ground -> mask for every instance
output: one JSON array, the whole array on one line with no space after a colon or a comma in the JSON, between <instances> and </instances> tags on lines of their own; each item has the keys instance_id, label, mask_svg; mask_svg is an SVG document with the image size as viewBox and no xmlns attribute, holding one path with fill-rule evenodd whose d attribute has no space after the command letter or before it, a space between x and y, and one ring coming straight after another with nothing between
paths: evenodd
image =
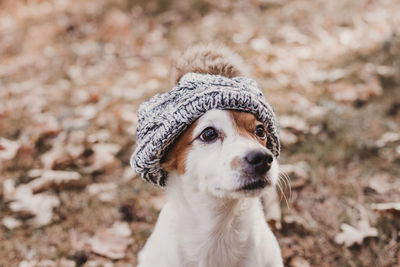
<instances>
[{"instance_id":1,"label":"ground","mask_svg":"<svg viewBox=\"0 0 400 267\"><path fill-rule=\"evenodd\" d=\"M291 190L286 184L281 193L282 218L270 222L282 248L285 266L400 266L400 225L398 204L400 200L400 62L400 6L397 0L326 1L322 0L181 1L167 0L107 0L89 1L2 0L0 4L0 184L0 220L0 266L135 266L137 253L151 232L163 202L163 190L146 183L130 170L129 159L134 147L138 105L156 93L171 88L170 74L174 58L184 49L198 42L220 41L237 51L245 60L253 78L257 80L278 115L281 125L282 153L279 160L291 180ZM390 207L381 207L378 203L392 203ZM94 248L99 244L106 246L101 249Z\"/></svg>"}]
</instances>

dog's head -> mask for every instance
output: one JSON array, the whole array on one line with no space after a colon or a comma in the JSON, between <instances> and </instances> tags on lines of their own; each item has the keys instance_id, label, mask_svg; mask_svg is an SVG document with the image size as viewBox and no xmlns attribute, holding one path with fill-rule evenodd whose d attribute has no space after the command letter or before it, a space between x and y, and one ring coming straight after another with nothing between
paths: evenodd
<instances>
[{"instance_id":1,"label":"dog's head","mask_svg":"<svg viewBox=\"0 0 400 267\"><path fill-rule=\"evenodd\" d=\"M249 113L229 110L218 110L214 109L207 112L202 116L183 133L167 154L162 165L164 169L175 176L183 186L209 194L217 197L232 198L251 196L259 196L265 187L276 184L278 177L278 164L276 159L266 146L267 139L266 130L263 124L257 120L255 116Z\"/></svg>"},{"instance_id":2,"label":"dog's head","mask_svg":"<svg viewBox=\"0 0 400 267\"><path fill-rule=\"evenodd\" d=\"M178 61L174 80L175 86L169 91L155 96L140 106L138 113L139 121L137 133L137 147L131 159L132 166L145 180L161 186L170 185L175 180L185 186L220 197L258 196L266 186L276 184L278 177L278 166L276 158L279 154L278 126L274 112L255 81L245 77L245 70L243 62L239 56L227 48L213 45L193 46L181 55Z\"/></svg>"}]
</instances>

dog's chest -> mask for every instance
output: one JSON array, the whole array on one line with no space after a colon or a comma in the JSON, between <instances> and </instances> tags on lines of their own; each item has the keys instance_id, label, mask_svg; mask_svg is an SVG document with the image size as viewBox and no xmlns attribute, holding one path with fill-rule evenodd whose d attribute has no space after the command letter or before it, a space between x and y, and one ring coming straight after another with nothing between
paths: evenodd
<instances>
[{"instance_id":1,"label":"dog's chest","mask_svg":"<svg viewBox=\"0 0 400 267\"><path fill-rule=\"evenodd\" d=\"M243 222L239 219L232 222L215 224L212 229L198 228L195 234L190 237L191 240L186 239L185 245L182 248L187 256L187 266L206 267L224 267L229 266L236 267L243 266L249 246L252 241L248 233L243 227Z\"/></svg>"}]
</instances>

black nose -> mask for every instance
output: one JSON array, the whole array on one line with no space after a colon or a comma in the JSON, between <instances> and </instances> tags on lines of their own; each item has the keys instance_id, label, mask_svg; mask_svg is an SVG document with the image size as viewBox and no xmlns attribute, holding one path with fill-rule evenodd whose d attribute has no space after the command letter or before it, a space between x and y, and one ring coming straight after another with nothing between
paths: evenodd
<instances>
[{"instance_id":1,"label":"black nose","mask_svg":"<svg viewBox=\"0 0 400 267\"><path fill-rule=\"evenodd\" d=\"M273 155L265 151L253 150L254 151L250 151L245 157L245 160L248 166L249 170L250 170L256 174L261 175L265 174L270 168L273 161Z\"/></svg>"}]
</instances>

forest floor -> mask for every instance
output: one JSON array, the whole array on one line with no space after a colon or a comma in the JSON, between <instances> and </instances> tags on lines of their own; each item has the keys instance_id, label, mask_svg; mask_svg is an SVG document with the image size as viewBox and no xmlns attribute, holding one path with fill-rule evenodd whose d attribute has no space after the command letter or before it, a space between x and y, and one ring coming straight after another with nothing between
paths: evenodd
<instances>
[{"instance_id":1,"label":"forest floor","mask_svg":"<svg viewBox=\"0 0 400 267\"><path fill-rule=\"evenodd\" d=\"M278 115L281 126L282 152L279 162L291 179L291 191L286 186L281 194L281 213L271 224L280 244L286 266L298 267L315 266L400 266L400 31L400 6L397 0L326 1L322 0L280 0L222 1L196 0L183 1L163 0L86 0L76 1L54 0L1 0L0 8L0 266L131 266L137 263L137 254L151 232L164 201L163 191L143 181L130 169L129 159L134 148L138 105L156 93L171 88L169 76L174 57L186 48L198 42L220 41L237 51L244 59Z\"/></svg>"}]
</instances>

